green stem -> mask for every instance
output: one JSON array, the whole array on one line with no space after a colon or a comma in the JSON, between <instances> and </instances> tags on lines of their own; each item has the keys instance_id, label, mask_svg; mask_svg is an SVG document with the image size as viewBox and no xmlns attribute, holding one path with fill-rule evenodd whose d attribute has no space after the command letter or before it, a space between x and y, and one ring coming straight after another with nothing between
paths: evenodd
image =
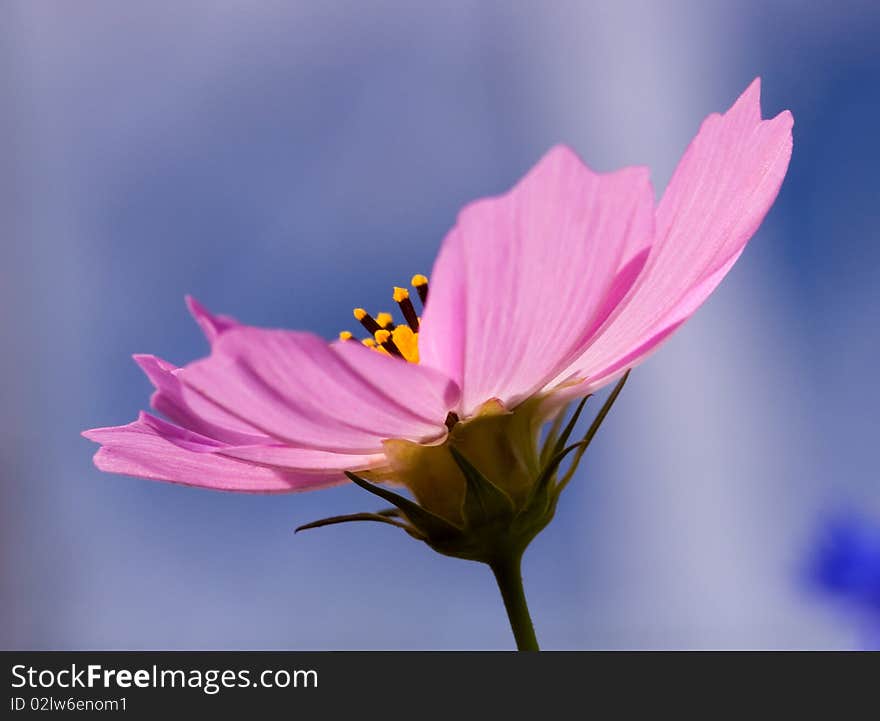
<instances>
[{"instance_id":1,"label":"green stem","mask_svg":"<svg viewBox=\"0 0 880 721\"><path fill-rule=\"evenodd\" d=\"M518 651L539 651L539 647L529 612L523 586L521 572L521 561L522 553L496 561L490 564L502 596L516 642Z\"/></svg>"}]
</instances>

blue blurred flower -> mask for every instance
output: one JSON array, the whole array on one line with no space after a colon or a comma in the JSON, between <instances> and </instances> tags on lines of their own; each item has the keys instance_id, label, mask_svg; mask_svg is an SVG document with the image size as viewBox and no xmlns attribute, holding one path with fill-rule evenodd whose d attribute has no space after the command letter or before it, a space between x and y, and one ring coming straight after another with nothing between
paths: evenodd
<instances>
[{"instance_id":1,"label":"blue blurred flower","mask_svg":"<svg viewBox=\"0 0 880 721\"><path fill-rule=\"evenodd\" d=\"M867 647L880 649L880 522L872 522L866 518L849 516L832 519L826 526L814 552L810 569L813 581L823 590L845 603L865 626L865 643Z\"/></svg>"}]
</instances>

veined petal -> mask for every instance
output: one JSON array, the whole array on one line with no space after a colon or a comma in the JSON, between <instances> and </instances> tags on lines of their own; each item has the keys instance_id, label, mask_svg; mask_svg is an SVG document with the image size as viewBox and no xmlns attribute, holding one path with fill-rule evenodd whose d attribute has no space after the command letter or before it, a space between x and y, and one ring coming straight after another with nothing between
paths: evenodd
<instances>
[{"instance_id":1,"label":"veined petal","mask_svg":"<svg viewBox=\"0 0 880 721\"><path fill-rule=\"evenodd\" d=\"M644 270L614 320L560 378L581 377L588 379L580 389L566 388L567 395L591 392L640 362L688 318L714 290L738 258L775 200L788 166L792 148L792 116L787 110L770 120L760 120L760 82L756 79L724 115L710 114L684 154L656 211L656 238Z\"/></svg>"},{"instance_id":2,"label":"veined petal","mask_svg":"<svg viewBox=\"0 0 880 721\"><path fill-rule=\"evenodd\" d=\"M629 369L643 361L652 353L694 313L725 276L739 255L737 256L692 288L665 319L651 333L625 354L613 360L611 364L591 374L582 387L579 395L590 393L616 380Z\"/></svg>"},{"instance_id":3,"label":"veined petal","mask_svg":"<svg viewBox=\"0 0 880 721\"><path fill-rule=\"evenodd\" d=\"M348 482L343 474L336 469L316 471L290 471L267 467L226 457L217 453L223 444L142 413L138 420L124 426L94 429L83 433L85 437L102 445L94 457L95 465L103 471L218 490L261 493L297 492L316 489Z\"/></svg>"},{"instance_id":4,"label":"veined petal","mask_svg":"<svg viewBox=\"0 0 880 721\"><path fill-rule=\"evenodd\" d=\"M192 296L187 295L185 298L187 306L191 314L202 330L208 341L211 343L221 334L227 330L242 325L235 319L226 315L215 315L211 313L200 303Z\"/></svg>"},{"instance_id":5,"label":"veined petal","mask_svg":"<svg viewBox=\"0 0 880 721\"><path fill-rule=\"evenodd\" d=\"M267 466L300 471L341 471L374 468L387 462L383 453L369 454L345 454L313 449L307 449L281 445L255 445L253 446L228 446L219 451L221 455Z\"/></svg>"},{"instance_id":6,"label":"veined petal","mask_svg":"<svg viewBox=\"0 0 880 721\"><path fill-rule=\"evenodd\" d=\"M179 371L178 379L217 405L276 439L279 444L349 453L373 453L381 449L381 441L389 437L421 441L438 439L446 434L445 417L458 401L457 386L439 372L376 353L354 343L331 343L307 333L239 326L228 330L215 339L210 356Z\"/></svg>"},{"instance_id":7,"label":"veined petal","mask_svg":"<svg viewBox=\"0 0 880 721\"><path fill-rule=\"evenodd\" d=\"M608 302L609 293L622 298L637 275L628 263L651 242L653 227L653 195L646 169L632 168L609 174L597 174L588 169L570 149L560 146L551 150L507 195L478 201L466 207L444 242L432 274L431 294L423 316L419 342L422 364L442 370L458 382L462 392L461 411L467 416L488 399L496 398L512 406L539 389L576 358L616 305Z\"/></svg>"},{"instance_id":8,"label":"veined petal","mask_svg":"<svg viewBox=\"0 0 880 721\"><path fill-rule=\"evenodd\" d=\"M332 350L364 384L372 388L381 398L380 403L392 405L408 416L412 416L433 426L439 421L444 422L449 411L455 408L460 399L460 388L444 374L427 366L405 362L370 350L358 343L335 341L329 346Z\"/></svg>"},{"instance_id":9,"label":"veined petal","mask_svg":"<svg viewBox=\"0 0 880 721\"><path fill-rule=\"evenodd\" d=\"M179 368L156 356L141 354L133 357L156 388L151 400L151 406L178 425L219 441L235 445L272 444L275 440L219 406L184 384L178 378Z\"/></svg>"}]
</instances>

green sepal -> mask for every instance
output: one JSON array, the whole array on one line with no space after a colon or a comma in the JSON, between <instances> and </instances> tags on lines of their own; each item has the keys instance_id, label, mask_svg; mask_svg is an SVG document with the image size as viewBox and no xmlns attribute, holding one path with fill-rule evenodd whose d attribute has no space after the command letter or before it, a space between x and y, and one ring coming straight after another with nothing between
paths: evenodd
<instances>
[{"instance_id":1,"label":"green sepal","mask_svg":"<svg viewBox=\"0 0 880 721\"><path fill-rule=\"evenodd\" d=\"M465 478L466 486L464 497L462 503L462 515L466 529L484 525L488 522L506 522L513 516L515 508L513 501L509 495L489 480L463 455L455 447L450 446L449 450L455 462Z\"/></svg>"},{"instance_id":2,"label":"green sepal","mask_svg":"<svg viewBox=\"0 0 880 721\"><path fill-rule=\"evenodd\" d=\"M460 449L461 437L453 437L442 447L425 447L425 453L434 452L437 463L449 468L437 477L464 491L443 516L420 504L424 500L415 489L419 503L346 470L345 475L356 485L392 504L394 508L372 513L361 513L325 519L301 526L298 530L354 521L372 521L397 526L438 552L450 556L494 564L504 559L518 558L533 539L553 518L561 492L574 474L578 464L619 395L628 377L626 372L610 393L582 439L574 443L569 442L589 397L580 400L563 429L564 412L556 417L540 453L532 446L531 456L511 454L510 472L514 474L528 470L523 483L508 483L509 477L502 472L491 482ZM484 465L483 450L488 446L473 442L469 448ZM557 480L560 466L574 452L574 457L561 480ZM413 482L405 484L413 491Z\"/></svg>"},{"instance_id":3,"label":"green sepal","mask_svg":"<svg viewBox=\"0 0 880 721\"><path fill-rule=\"evenodd\" d=\"M425 540L425 537L416 529L411 525L394 520L389 512L384 511L373 513L364 512L330 517L314 521L300 526L295 529L295 533L306 530L332 525L350 522L355 522L370 521L383 523L397 527L402 529L414 538L418 540Z\"/></svg>"},{"instance_id":4,"label":"green sepal","mask_svg":"<svg viewBox=\"0 0 880 721\"><path fill-rule=\"evenodd\" d=\"M551 458L557 455L565 448L572 433L588 400L592 396L585 396L579 403L561 434L556 438L552 439L548 438L545 448L549 447L552 448L551 452L546 454L542 452L542 462L546 462Z\"/></svg>"},{"instance_id":5,"label":"green sepal","mask_svg":"<svg viewBox=\"0 0 880 721\"><path fill-rule=\"evenodd\" d=\"M404 517L400 509L396 508L389 508L387 509L381 509L375 513L382 516L391 517Z\"/></svg>"},{"instance_id":6,"label":"green sepal","mask_svg":"<svg viewBox=\"0 0 880 721\"><path fill-rule=\"evenodd\" d=\"M551 486L557 470L562 461L572 452L585 447L585 441L581 440L563 449L559 452L553 455L542 470L532 490L529 503L526 504L526 508L533 504L535 499L543 493L547 492Z\"/></svg>"},{"instance_id":7,"label":"green sepal","mask_svg":"<svg viewBox=\"0 0 880 721\"><path fill-rule=\"evenodd\" d=\"M567 404L556 415L553 419L549 428L545 436L545 439L539 454L539 462L542 466L546 461L555 445L560 433L562 426L571 404Z\"/></svg>"},{"instance_id":8,"label":"green sepal","mask_svg":"<svg viewBox=\"0 0 880 721\"><path fill-rule=\"evenodd\" d=\"M581 446L571 465L557 485L555 491L558 495L566 487L576 471L582 457L592 441L623 388L631 371L627 371L621 378L616 385L605 401L599 412L594 419L587 432L581 442Z\"/></svg>"},{"instance_id":9,"label":"green sepal","mask_svg":"<svg viewBox=\"0 0 880 721\"><path fill-rule=\"evenodd\" d=\"M562 433L553 435L547 439L541 453L543 466L531 490L528 501L519 513L525 512L535 505L544 508L556 498L574 474L583 455L590 444L621 391L629 375L627 371L611 392L583 438L579 441L568 446L565 445L570 437L586 403L590 396L582 398ZM559 483L554 485L559 466L570 453L577 450L577 455ZM548 447L553 448L548 453Z\"/></svg>"},{"instance_id":10,"label":"green sepal","mask_svg":"<svg viewBox=\"0 0 880 721\"><path fill-rule=\"evenodd\" d=\"M461 536L461 529L405 497L380 486L371 483L351 472L346 470L345 474L350 480L363 489L385 500L398 508L417 529L428 538L442 538Z\"/></svg>"}]
</instances>

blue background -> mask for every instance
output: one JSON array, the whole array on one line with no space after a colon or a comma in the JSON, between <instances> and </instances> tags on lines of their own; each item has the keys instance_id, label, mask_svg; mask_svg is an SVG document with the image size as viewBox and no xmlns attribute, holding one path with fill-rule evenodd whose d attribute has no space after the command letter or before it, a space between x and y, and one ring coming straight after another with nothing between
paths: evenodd
<instances>
[{"instance_id":1,"label":"blue background","mask_svg":"<svg viewBox=\"0 0 880 721\"><path fill-rule=\"evenodd\" d=\"M323 516L375 507L358 488L276 497L227 495L102 474L91 467L92 444L78 436L83 428L126 423L147 405L150 386L129 355L147 351L181 364L206 353L206 342L183 308L184 293L251 324L304 328L329 336L352 325L352 306L387 307L391 286L430 269L438 244L464 202L508 188L552 143L568 142L597 170L647 163L659 193L705 114L726 108L757 74L763 76L765 116L790 108L795 118L793 160L778 201L736 268L697 316L634 375L568 492L556 520L526 554L526 582L540 639L552 648L840 648L855 645L853 624L804 583L804 560L823 517L844 507L880 515L877 466L880 228L879 134L880 86L880 4L867 2L229 2L56 2L20 0L0 7L0 244L0 322L4 331L0 359L0 647L17 648L509 648L512 640L491 576L483 567L437 556L386 526L356 525L292 536L294 526Z\"/></svg>"}]
</instances>

